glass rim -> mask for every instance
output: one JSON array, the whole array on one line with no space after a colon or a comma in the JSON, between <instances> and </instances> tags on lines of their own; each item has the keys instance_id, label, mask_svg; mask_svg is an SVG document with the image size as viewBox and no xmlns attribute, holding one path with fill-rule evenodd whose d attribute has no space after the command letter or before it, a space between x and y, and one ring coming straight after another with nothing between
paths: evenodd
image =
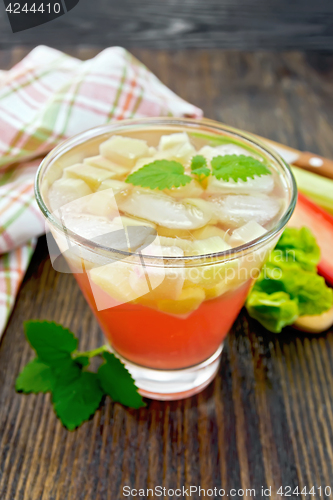
<instances>
[{"instance_id":1,"label":"glass rim","mask_svg":"<svg viewBox=\"0 0 333 500\"><path fill-rule=\"evenodd\" d=\"M281 156L262 141L252 134L220 123L210 119L199 119L168 117L150 117L146 118L128 119L91 128L75 135L59 144L48 153L42 161L38 168L35 179L35 195L38 206L46 220L52 224L55 228L80 246L88 247L93 253L100 251L109 253L114 261L116 254L122 259L129 257L138 256L138 252L131 252L113 249L87 239L64 227L60 222L49 210L43 199L40 188L43 174L47 167L73 148L89 140L111 132L118 133L122 131L136 130L140 126L150 127L155 126L175 126L191 128L207 132L212 131L221 135L225 132L232 135L262 151L267 156L272 158L281 167L291 193L289 203L274 227L261 236L237 247L214 253L189 256L164 256L139 254L145 259L152 262L157 259L169 262L170 267L175 266L180 263L189 263L197 266L207 265L221 261L233 260L261 248L271 240L285 227L293 212L297 201L297 188L295 179L289 166ZM213 259L213 261L202 263L202 258Z\"/></svg>"}]
</instances>

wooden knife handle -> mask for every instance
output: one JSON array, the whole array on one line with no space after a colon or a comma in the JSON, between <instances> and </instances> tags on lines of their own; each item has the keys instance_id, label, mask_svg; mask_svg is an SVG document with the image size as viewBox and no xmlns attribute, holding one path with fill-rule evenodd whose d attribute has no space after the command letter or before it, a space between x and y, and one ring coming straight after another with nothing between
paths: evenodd
<instances>
[{"instance_id":1,"label":"wooden knife handle","mask_svg":"<svg viewBox=\"0 0 333 500\"><path fill-rule=\"evenodd\" d=\"M333 179L333 161L315 154L308 152L301 152L297 160L293 162L294 165L312 172L323 176L328 178Z\"/></svg>"}]
</instances>

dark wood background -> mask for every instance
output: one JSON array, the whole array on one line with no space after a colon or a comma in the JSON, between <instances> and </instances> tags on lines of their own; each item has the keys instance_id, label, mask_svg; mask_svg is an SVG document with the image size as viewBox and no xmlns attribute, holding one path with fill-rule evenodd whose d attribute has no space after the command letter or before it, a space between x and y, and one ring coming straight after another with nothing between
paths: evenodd
<instances>
[{"instance_id":1,"label":"dark wood background","mask_svg":"<svg viewBox=\"0 0 333 500\"><path fill-rule=\"evenodd\" d=\"M163 49L208 48L223 48L249 50L260 49L268 49L333 50L333 0L132 0L80 0L79 4L64 16L44 25L12 34L2 0L0 7L0 48L6 48L22 45L37 45L41 43L59 48L70 44L93 45L101 47L116 45Z\"/></svg>"},{"instance_id":2,"label":"dark wood background","mask_svg":"<svg viewBox=\"0 0 333 500\"><path fill-rule=\"evenodd\" d=\"M14 392L15 377L33 355L24 338L22 324L28 318L55 320L69 327L79 335L81 349L94 348L102 343L102 335L72 276L57 273L51 268L44 238L41 238L0 346L0 500L116 500L124 498L122 491L124 484L136 489L160 485L169 488L190 487L235 489L257 488L256 498L261 498L261 487L272 487L272 499L285 498L276 493L280 486L293 488L333 486L333 330L319 336L303 335L290 329L279 335L269 334L242 311L226 341L219 373L214 382L201 394L185 400L171 403L152 401L141 411L129 410L108 400L90 421L74 432L67 432L55 418L48 395L19 395ZM211 51L184 51L172 52L137 49L132 51L176 92L204 109L205 115L271 138L333 157L333 61L331 56L305 55L297 52L276 54ZM24 50L0 52L0 67L8 67L25 54ZM72 53L85 58L97 53L94 49L78 48ZM291 494L292 499L308 498L313 500L327 498L316 489L316 496ZM241 493L232 498L241 499Z\"/></svg>"}]
</instances>

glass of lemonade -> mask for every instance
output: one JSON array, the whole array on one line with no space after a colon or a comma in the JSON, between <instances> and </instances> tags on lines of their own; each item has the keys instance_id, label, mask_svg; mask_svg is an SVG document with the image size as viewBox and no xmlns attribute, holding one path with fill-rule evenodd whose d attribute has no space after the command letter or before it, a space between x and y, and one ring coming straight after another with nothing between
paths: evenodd
<instances>
[{"instance_id":1,"label":"glass of lemonade","mask_svg":"<svg viewBox=\"0 0 333 500\"><path fill-rule=\"evenodd\" d=\"M141 394L150 398L162 400L178 399L195 394L209 384L218 370L224 339L238 314L268 254L274 246L293 211L296 200L295 182L289 168L280 157L251 136L212 121L168 118L149 118L114 123L84 132L60 144L43 160L36 177L36 199L59 250L74 275L106 338L111 350L123 361L135 380ZM260 175L239 173L237 161L248 156L265 167L266 171ZM187 178L186 184L173 187L170 175L175 163ZM222 178L212 174L215 157L223 157L227 174ZM133 174L153 164L160 169L149 171L148 180L135 182ZM199 155L206 174L195 174L193 159ZM59 269L61 259L51 251L54 268Z\"/></svg>"}]
</instances>

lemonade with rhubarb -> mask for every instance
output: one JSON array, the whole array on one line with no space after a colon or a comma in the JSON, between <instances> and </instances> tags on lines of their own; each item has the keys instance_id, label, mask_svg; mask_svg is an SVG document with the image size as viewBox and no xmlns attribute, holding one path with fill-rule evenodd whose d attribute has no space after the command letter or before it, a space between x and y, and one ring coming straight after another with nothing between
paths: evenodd
<instances>
[{"instance_id":1,"label":"lemonade with rhubarb","mask_svg":"<svg viewBox=\"0 0 333 500\"><path fill-rule=\"evenodd\" d=\"M196 393L212 380L218 368L224 339L243 305L251 286L292 212L295 201L295 186L290 171L281 159L248 136L215 123L166 118L130 121L93 129L70 140L55 148L41 165L36 181L36 196L60 251L65 258L112 349L126 364L142 394L156 399L175 399Z\"/></svg>"}]
</instances>

